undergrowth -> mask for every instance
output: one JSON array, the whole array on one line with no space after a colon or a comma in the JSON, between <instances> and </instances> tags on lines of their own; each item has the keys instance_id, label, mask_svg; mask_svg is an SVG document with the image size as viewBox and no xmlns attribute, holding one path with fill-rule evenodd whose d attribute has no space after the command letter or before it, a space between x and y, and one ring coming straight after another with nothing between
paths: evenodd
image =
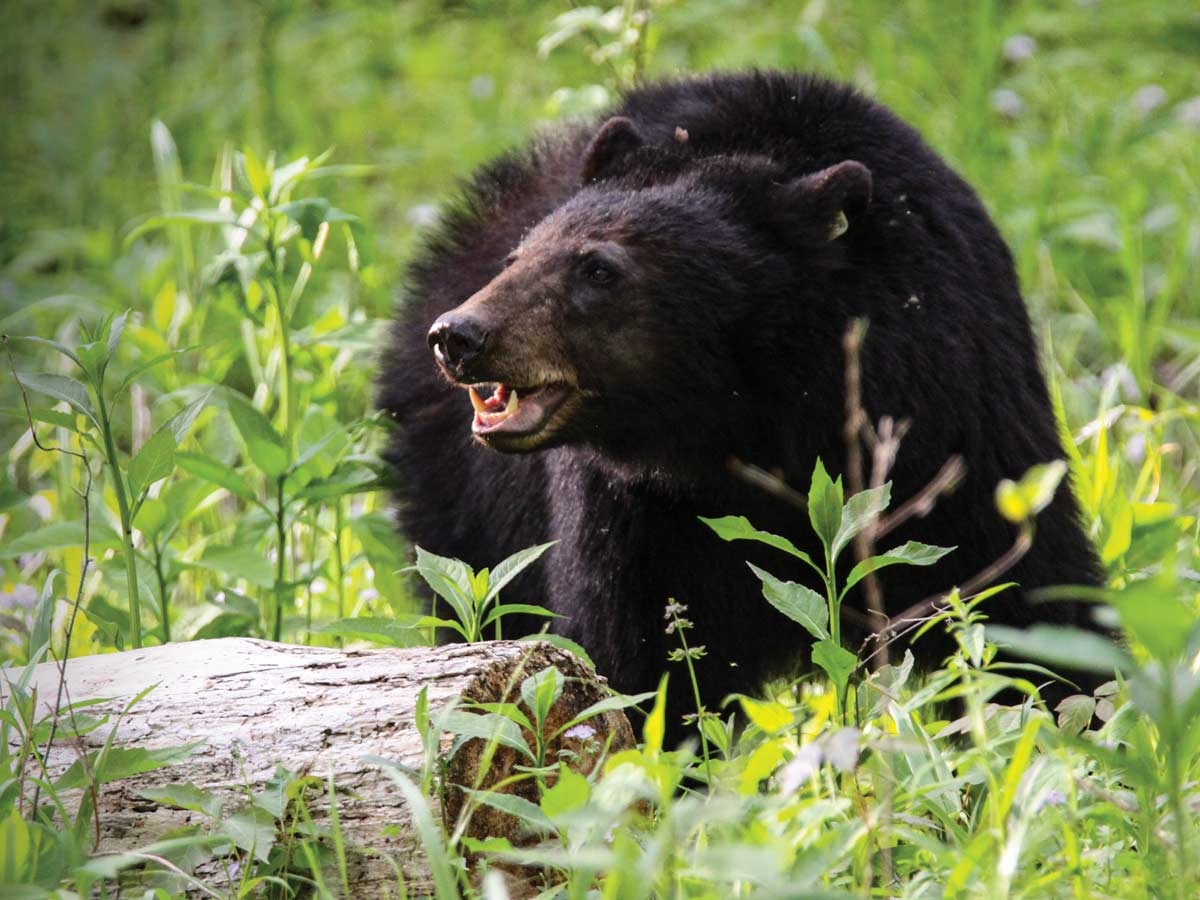
<instances>
[{"instance_id":1,"label":"undergrowth","mask_svg":"<svg viewBox=\"0 0 1200 900\"><path fill-rule=\"evenodd\" d=\"M353 896L336 786L282 769L232 806L168 778L184 747L152 751L115 745L116 719L30 691L33 665L171 641L246 635L328 646L363 640L404 647L447 628L472 641L532 609L500 591L543 547L503 560L448 561L401 545L389 516L377 451L387 426L370 411L371 375L403 261L456 174L525 137L538 121L597 110L642 75L752 65L811 68L853 81L912 121L979 189L1010 241L1039 333L1070 459L1000 490L998 506L1025 537L1050 484L1071 477L1109 580L1089 596L1118 635L988 629L986 585L966 585L922 618L954 633L958 652L915 673L905 636L886 634L887 650L843 646L839 610L846 591L882 565L937 565L939 548L886 545L887 486L833 482L819 466L809 490L810 521L828 552L810 564L821 593L759 571L765 600L811 632L817 674L714 709L664 709L665 690L638 699L639 747L616 750L586 778L548 756L538 727L562 682L550 669L515 687L524 704L419 711L427 757L421 772L390 768L429 860L430 882L396 887L411 895L506 897L513 870L552 897L1192 898L1200 881L1200 644L1196 514L1200 507L1200 158L1200 25L1185 4L977 4L950 11L937 4L632 2L612 8L332 2L317 5L19 4L0 40L7 126L0 138L0 329L5 335L0 415L0 891L7 896ZM520 823L519 838L478 843L434 814L443 734L507 741L541 790L538 804L479 790L463 810L496 805ZM97 848L96 793L104 784L160 768L166 786L149 801L194 812L195 828L124 854ZM1088 662L1119 677L1048 710L1037 693L1043 669L1001 667L995 645L1019 646L1044 668ZM664 625L680 642L663 672L702 683L705 648L689 643L687 598L664 598ZM798 550L734 516L709 523L720 537ZM414 599L413 578L428 579L454 617L423 617ZM682 749L663 745L666 717L689 717L697 737ZM84 746L64 771L46 770L47 746ZM857 566L839 584L835 560L853 549ZM1002 688L1027 698L1015 707L991 702Z\"/></svg>"}]
</instances>

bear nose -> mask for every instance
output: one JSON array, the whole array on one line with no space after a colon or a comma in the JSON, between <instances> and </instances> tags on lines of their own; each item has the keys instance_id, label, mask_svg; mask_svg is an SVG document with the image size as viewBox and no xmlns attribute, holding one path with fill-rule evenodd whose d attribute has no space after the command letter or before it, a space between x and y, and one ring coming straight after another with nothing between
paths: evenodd
<instances>
[{"instance_id":1,"label":"bear nose","mask_svg":"<svg viewBox=\"0 0 1200 900\"><path fill-rule=\"evenodd\" d=\"M476 319L451 313L440 317L431 328L428 334L428 342L436 358L448 368L460 370L480 354L486 342L488 335L486 328Z\"/></svg>"}]
</instances>

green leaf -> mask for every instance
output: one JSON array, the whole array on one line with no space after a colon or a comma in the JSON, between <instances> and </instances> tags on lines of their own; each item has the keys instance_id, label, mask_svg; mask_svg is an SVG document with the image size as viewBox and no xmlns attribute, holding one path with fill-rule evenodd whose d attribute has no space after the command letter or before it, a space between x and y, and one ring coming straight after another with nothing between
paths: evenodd
<instances>
[{"instance_id":1,"label":"green leaf","mask_svg":"<svg viewBox=\"0 0 1200 900\"><path fill-rule=\"evenodd\" d=\"M807 587L791 582L785 582L751 564L746 563L763 584L763 595L772 606L790 619L800 624L814 637L820 640L828 638L829 611L827 602L821 595Z\"/></svg>"},{"instance_id":2,"label":"green leaf","mask_svg":"<svg viewBox=\"0 0 1200 900\"><path fill-rule=\"evenodd\" d=\"M851 570L841 591L842 597L864 577L873 572L892 565L903 564L918 566L928 566L934 564L957 547L946 548L910 541L881 555L870 557L861 561Z\"/></svg>"},{"instance_id":3,"label":"green leaf","mask_svg":"<svg viewBox=\"0 0 1200 900\"><path fill-rule=\"evenodd\" d=\"M796 723L796 714L786 706L776 701L761 701L741 695L738 699L744 712L749 720L767 735L773 735L786 728L790 728Z\"/></svg>"},{"instance_id":4,"label":"green leaf","mask_svg":"<svg viewBox=\"0 0 1200 900\"><path fill-rule=\"evenodd\" d=\"M258 587L266 589L273 587L275 575L273 565L262 551L253 546L209 546L195 564L195 566L246 581Z\"/></svg>"},{"instance_id":5,"label":"green leaf","mask_svg":"<svg viewBox=\"0 0 1200 900\"><path fill-rule=\"evenodd\" d=\"M447 851L445 835L431 809L430 800L410 779L394 766L387 766L386 771L403 795L410 812L417 838L427 860L435 889L435 897L450 898L460 896L454 866Z\"/></svg>"},{"instance_id":6,"label":"green leaf","mask_svg":"<svg viewBox=\"0 0 1200 900\"><path fill-rule=\"evenodd\" d=\"M522 550L510 556L496 565L490 574L489 585L484 598L485 603L495 597L498 593L504 587L526 568L538 559L547 550L556 543L552 541Z\"/></svg>"},{"instance_id":7,"label":"green leaf","mask_svg":"<svg viewBox=\"0 0 1200 900\"><path fill-rule=\"evenodd\" d=\"M276 838L276 823L274 817L263 810L253 807L238 811L220 821L219 831L244 852L252 853L256 859L263 863L267 863Z\"/></svg>"},{"instance_id":8,"label":"green leaf","mask_svg":"<svg viewBox=\"0 0 1200 900\"><path fill-rule=\"evenodd\" d=\"M840 526L834 539L832 547L832 556L836 559L842 549L881 514L890 504L891 482L878 487L861 491L850 498L845 505Z\"/></svg>"},{"instance_id":9,"label":"green leaf","mask_svg":"<svg viewBox=\"0 0 1200 900\"><path fill-rule=\"evenodd\" d=\"M542 810L530 801L517 795L485 790L470 789L463 791L478 803L495 808L516 818L532 829L544 832L552 832L554 828L553 824Z\"/></svg>"},{"instance_id":10,"label":"green leaf","mask_svg":"<svg viewBox=\"0 0 1200 900\"><path fill-rule=\"evenodd\" d=\"M831 550L841 524L843 505L843 491L840 477L836 482L830 479L822 461L818 458L814 468L808 499L808 513L814 530L825 546Z\"/></svg>"},{"instance_id":11,"label":"green leaf","mask_svg":"<svg viewBox=\"0 0 1200 900\"><path fill-rule=\"evenodd\" d=\"M253 487L246 479L227 464L204 454L180 451L175 452L175 464L185 471L203 480L216 485L243 499L258 503L258 497Z\"/></svg>"},{"instance_id":12,"label":"green leaf","mask_svg":"<svg viewBox=\"0 0 1200 900\"><path fill-rule=\"evenodd\" d=\"M126 310L112 320L107 337L107 349L109 359L114 354L123 334L130 311Z\"/></svg>"},{"instance_id":13,"label":"green leaf","mask_svg":"<svg viewBox=\"0 0 1200 900\"><path fill-rule=\"evenodd\" d=\"M819 572L821 571L808 554L800 550L785 538L755 529L744 516L727 516L719 518L711 518L699 517L701 521L710 527L718 536L727 541L742 540L753 540L781 550L806 562Z\"/></svg>"},{"instance_id":14,"label":"green leaf","mask_svg":"<svg viewBox=\"0 0 1200 900\"><path fill-rule=\"evenodd\" d=\"M996 505L1001 514L1010 521L1018 524L1033 518L1051 502L1060 483L1068 471L1065 460L1055 460L1049 463L1031 467L1018 482L1005 479L998 484L996 490Z\"/></svg>"},{"instance_id":15,"label":"green leaf","mask_svg":"<svg viewBox=\"0 0 1200 900\"><path fill-rule=\"evenodd\" d=\"M195 811L214 819L220 814L222 804L220 797L207 790L201 788L190 782L146 788L139 791L139 795L157 804L183 810Z\"/></svg>"},{"instance_id":16,"label":"green leaf","mask_svg":"<svg viewBox=\"0 0 1200 900\"><path fill-rule=\"evenodd\" d=\"M135 499L157 481L168 476L174 469L176 440L171 430L160 430L148 440L130 462L127 475L130 493Z\"/></svg>"},{"instance_id":17,"label":"green leaf","mask_svg":"<svg viewBox=\"0 0 1200 900\"><path fill-rule=\"evenodd\" d=\"M77 416L75 412L65 412L54 409L31 406L29 409L12 407L0 409L0 414L19 420L27 426L30 420L66 429L74 433L78 433Z\"/></svg>"},{"instance_id":18,"label":"green leaf","mask_svg":"<svg viewBox=\"0 0 1200 900\"><path fill-rule=\"evenodd\" d=\"M491 608L481 624L484 628L506 615L529 615L547 618L564 618L559 614L555 613L543 607L531 604L500 604Z\"/></svg>"},{"instance_id":19,"label":"green leaf","mask_svg":"<svg viewBox=\"0 0 1200 900\"><path fill-rule=\"evenodd\" d=\"M87 753L88 765L84 766L81 760L76 760L55 782L54 787L60 791L86 787L90 784L100 785L167 767L188 758L195 750L204 745L204 740L179 746L151 749L127 747L110 747Z\"/></svg>"},{"instance_id":20,"label":"green leaf","mask_svg":"<svg viewBox=\"0 0 1200 900\"><path fill-rule=\"evenodd\" d=\"M68 403L75 410L86 417L97 429L101 427L97 416L91 404L87 388L84 384L73 378L49 373L19 373L17 377L20 384L26 389L38 392Z\"/></svg>"},{"instance_id":21,"label":"green leaf","mask_svg":"<svg viewBox=\"0 0 1200 900\"><path fill-rule=\"evenodd\" d=\"M288 470L288 455L283 440L263 414L256 409L242 395L230 394L228 407L235 424L245 443L250 460L271 479L279 478Z\"/></svg>"},{"instance_id":22,"label":"green leaf","mask_svg":"<svg viewBox=\"0 0 1200 900\"><path fill-rule=\"evenodd\" d=\"M1080 694L1065 697L1055 708L1059 729L1064 733L1072 736L1081 734L1092 721L1097 705L1094 697Z\"/></svg>"},{"instance_id":23,"label":"green leaf","mask_svg":"<svg viewBox=\"0 0 1200 900\"><path fill-rule=\"evenodd\" d=\"M189 403L170 418L157 430L161 431L169 431L174 437L176 446L184 440L199 416L208 405L213 392L209 389L196 399Z\"/></svg>"},{"instance_id":24,"label":"green leaf","mask_svg":"<svg viewBox=\"0 0 1200 900\"><path fill-rule=\"evenodd\" d=\"M276 211L286 215L300 226L302 235L307 242L315 240L320 225L324 223L349 222L357 221L357 217L346 213L334 207L325 198L308 198L287 203L276 207Z\"/></svg>"},{"instance_id":25,"label":"green leaf","mask_svg":"<svg viewBox=\"0 0 1200 900\"><path fill-rule=\"evenodd\" d=\"M543 793L540 803L540 807L547 817L553 820L585 806L590 795L590 786L586 778L560 762L557 777L554 784Z\"/></svg>"},{"instance_id":26,"label":"green leaf","mask_svg":"<svg viewBox=\"0 0 1200 900\"><path fill-rule=\"evenodd\" d=\"M438 556L418 546L416 550L417 560L416 568L418 572L434 592L448 603L460 622L466 625L474 621L474 604L471 584L472 573L469 567L461 561Z\"/></svg>"},{"instance_id":27,"label":"green leaf","mask_svg":"<svg viewBox=\"0 0 1200 900\"><path fill-rule=\"evenodd\" d=\"M68 358L82 368L83 364L74 351L63 343L53 340L35 336L13 336L11 339L15 341L27 342L39 344L50 347Z\"/></svg>"},{"instance_id":28,"label":"green leaf","mask_svg":"<svg viewBox=\"0 0 1200 900\"><path fill-rule=\"evenodd\" d=\"M440 730L465 738L477 738L489 742L494 740L497 744L517 751L532 761L535 757L525 741L517 724L505 716L493 713L485 714L478 714L456 709L450 709L441 713L436 720Z\"/></svg>"},{"instance_id":29,"label":"green leaf","mask_svg":"<svg viewBox=\"0 0 1200 900\"><path fill-rule=\"evenodd\" d=\"M987 640L1012 653L1043 662L1050 666L1058 666L1111 675L1116 670L1131 670L1131 659L1112 640L1100 634L1064 626L1038 625L1025 630L989 624L986 628Z\"/></svg>"},{"instance_id":30,"label":"green leaf","mask_svg":"<svg viewBox=\"0 0 1200 900\"><path fill-rule=\"evenodd\" d=\"M824 670L829 676L839 693L845 690L851 674L857 666L858 661L854 654L830 640L820 640L812 646L812 660Z\"/></svg>"},{"instance_id":31,"label":"green leaf","mask_svg":"<svg viewBox=\"0 0 1200 900\"><path fill-rule=\"evenodd\" d=\"M420 627L422 616L413 616L409 619L377 617L344 618L316 625L312 628L313 632L365 639L394 646L411 646L418 642L413 632L415 628Z\"/></svg>"},{"instance_id":32,"label":"green leaf","mask_svg":"<svg viewBox=\"0 0 1200 900\"><path fill-rule=\"evenodd\" d=\"M44 647L49 647L52 639L53 617L56 604L55 585L57 580L63 573L58 569L52 569L46 578L34 611L33 621L30 630L28 645L30 660L34 662L33 656Z\"/></svg>"},{"instance_id":33,"label":"green leaf","mask_svg":"<svg viewBox=\"0 0 1200 900\"><path fill-rule=\"evenodd\" d=\"M647 755L654 756L662 751L665 734L667 691L669 680L669 673L663 673L655 695L655 701L643 727L643 739L644 751Z\"/></svg>"},{"instance_id":34,"label":"green leaf","mask_svg":"<svg viewBox=\"0 0 1200 900\"><path fill-rule=\"evenodd\" d=\"M126 248L144 234L176 223L199 225L215 225L232 226L237 224L237 216L233 212L216 208L160 214L150 217L131 230L123 240Z\"/></svg>"},{"instance_id":35,"label":"green leaf","mask_svg":"<svg viewBox=\"0 0 1200 900\"><path fill-rule=\"evenodd\" d=\"M560 672L556 667L550 666L524 679L520 687L521 696L539 728L545 723L550 710L562 694L564 682Z\"/></svg>"},{"instance_id":36,"label":"green leaf","mask_svg":"<svg viewBox=\"0 0 1200 900\"><path fill-rule=\"evenodd\" d=\"M197 348L195 347L188 347L160 354L135 366L123 377L114 394L119 395L144 373L165 362L172 360L181 355Z\"/></svg>"},{"instance_id":37,"label":"green leaf","mask_svg":"<svg viewBox=\"0 0 1200 900\"><path fill-rule=\"evenodd\" d=\"M13 558L35 552L47 552L84 546L85 540L84 522L79 521L66 522L57 522L17 536L0 546L0 559ZM109 526L94 519L91 524L90 545L91 552L117 547L121 543L119 535Z\"/></svg>"},{"instance_id":38,"label":"green leaf","mask_svg":"<svg viewBox=\"0 0 1200 900\"><path fill-rule=\"evenodd\" d=\"M247 148L242 151L242 159L248 184L253 194L266 200L269 184L269 176L264 166L251 149Z\"/></svg>"},{"instance_id":39,"label":"green leaf","mask_svg":"<svg viewBox=\"0 0 1200 900\"><path fill-rule=\"evenodd\" d=\"M326 500L351 494L366 493L387 489L391 486L368 469L353 465L338 470L328 479L311 481L300 491L294 495L297 499L310 503Z\"/></svg>"}]
</instances>

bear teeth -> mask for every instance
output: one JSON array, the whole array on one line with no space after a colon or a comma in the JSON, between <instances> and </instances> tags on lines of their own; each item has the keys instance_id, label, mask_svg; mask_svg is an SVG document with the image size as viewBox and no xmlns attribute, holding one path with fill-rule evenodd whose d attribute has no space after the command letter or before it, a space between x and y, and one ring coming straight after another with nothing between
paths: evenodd
<instances>
[{"instance_id":1,"label":"bear teeth","mask_svg":"<svg viewBox=\"0 0 1200 900\"><path fill-rule=\"evenodd\" d=\"M492 427L516 414L519 407L519 400L517 391L513 390L508 391L508 397L505 406L497 412L490 412L489 401L482 401L477 393L471 387L472 403L475 408L477 420L485 427ZM498 390L496 397L500 396L500 390Z\"/></svg>"}]
</instances>

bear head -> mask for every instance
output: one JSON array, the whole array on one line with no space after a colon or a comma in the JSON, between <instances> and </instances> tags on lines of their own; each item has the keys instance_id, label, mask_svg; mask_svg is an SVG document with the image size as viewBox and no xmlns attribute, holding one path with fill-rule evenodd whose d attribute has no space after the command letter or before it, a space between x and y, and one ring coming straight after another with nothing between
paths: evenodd
<instances>
[{"instance_id":1,"label":"bear head","mask_svg":"<svg viewBox=\"0 0 1200 900\"><path fill-rule=\"evenodd\" d=\"M627 119L615 118L602 125L582 159L580 188L523 236L492 281L456 308L440 316L429 331L429 343L445 376L468 391L473 408L472 433L483 444L504 452L525 452L567 444L586 444L614 458L654 459L654 447L676 465L689 453L724 458L783 369L796 363L783 357L782 329L803 328L803 310L823 300L847 255L845 234L866 212L871 196L871 172L855 161L844 160L794 175L765 155L700 155L676 134L652 143Z\"/></svg>"}]
</instances>

